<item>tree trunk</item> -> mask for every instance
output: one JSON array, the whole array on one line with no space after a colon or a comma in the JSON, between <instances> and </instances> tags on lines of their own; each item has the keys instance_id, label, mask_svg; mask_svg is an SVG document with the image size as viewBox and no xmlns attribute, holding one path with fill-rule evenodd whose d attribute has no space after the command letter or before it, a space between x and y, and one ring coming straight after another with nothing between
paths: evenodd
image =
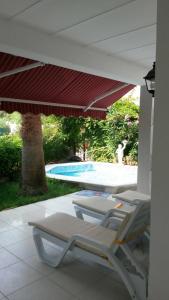
<instances>
[{"instance_id":1,"label":"tree trunk","mask_svg":"<svg viewBox=\"0 0 169 300\"><path fill-rule=\"evenodd\" d=\"M28 195L36 195L45 193L47 190L46 178L45 173L45 167L44 158L43 145L42 134L41 119L40 115L36 115L29 113L22 115L22 122L21 135L23 144L22 151L22 172L21 185L22 193Z\"/></svg>"}]
</instances>

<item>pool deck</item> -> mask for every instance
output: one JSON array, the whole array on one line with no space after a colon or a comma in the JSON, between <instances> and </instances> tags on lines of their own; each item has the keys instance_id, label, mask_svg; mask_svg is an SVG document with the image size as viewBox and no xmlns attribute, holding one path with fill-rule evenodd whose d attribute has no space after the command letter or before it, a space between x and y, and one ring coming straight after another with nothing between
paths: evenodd
<instances>
[{"instance_id":1,"label":"pool deck","mask_svg":"<svg viewBox=\"0 0 169 300\"><path fill-rule=\"evenodd\" d=\"M120 192L127 189L136 189L137 185L137 166L122 165L109 163L105 163L93 162L90 161L86 162L78 163L56 164L46 165L46 175L51 178L79 183L85 186L85 188L89 188L107 191L115 193ZM78 165L93 164L97 172L89 172L83 173L79 176L67 176L56 174L52 174L48 173L52 168L62 166L69 166Z\"/></svg>"},{"instance_id":2,"label":"pool deck","mask_svg":"<svg viewBox=\"0 0 169 300\"><path fill-rule=\"evenodd\" d=\"M92 300L129 300L131 299L123 283L115 272L111 272L105 268L91 262L83 260L79 257L74 257L70 254L65 258L63 264L57 269L47 266L40 261L37 255L32 236L32 228L27 225L27 222L46 217L57 212L64 212L75 216L74 208L72 204L72 200L81 197L78 192L68 195L43 201L37 203L0 212L0 300L48 300ZM47 246L49 252L54 253L59 252L60 248L52 246L49 242ZM95 221L87 217L88 221Z\"/></svg>"}]
</instances>

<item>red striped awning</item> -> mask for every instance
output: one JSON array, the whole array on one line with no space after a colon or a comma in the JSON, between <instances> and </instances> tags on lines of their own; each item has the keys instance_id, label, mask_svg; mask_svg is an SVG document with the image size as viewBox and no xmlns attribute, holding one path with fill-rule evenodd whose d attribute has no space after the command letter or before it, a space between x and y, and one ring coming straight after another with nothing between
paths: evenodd
<instances>
[{"instance_id":1,"label":"red striped awning","mask_svg":"<svg viewBox=\"0 0 169 300\"><path fill-rule=\"evenodd\" d=\"M69 69L48 64L41 67L37 67L20 73L0 78L0 109L10 113L17 111L23 114L29 112L36 113L42 113L46 115L55 114L55 115L74 116L90 116L96 118L104 118L106 114L106 108L119 99L134 87L134 85L126 85L122 82L84 73ZM4 72L32 64L37 62L28 59L0 52L0 76ZM94 100L103 95L106 96L92 105L85 112L85 108ZM110 95L107 94L113 90L118 90ZM123 86L123 88L118 89Z\"/></svg>"}]
</instances>

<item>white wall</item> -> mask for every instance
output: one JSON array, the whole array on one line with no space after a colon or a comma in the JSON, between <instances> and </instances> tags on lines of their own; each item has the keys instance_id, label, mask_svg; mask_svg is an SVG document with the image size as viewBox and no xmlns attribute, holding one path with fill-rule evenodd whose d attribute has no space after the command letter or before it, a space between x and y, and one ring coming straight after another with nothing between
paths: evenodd
<instances>
[{"instance_id":1,"label":"white wall","mask_svg":"<svg viewBox=\"0 0 169 300\"><path fill-rule=\"evenodd\" d=\"M150 155L150 138L151 118L152 98L150 94L147 91L146 87L142 85L141 89L140 98L140 104L139 125L139 141L138 162L138 191L142 192L143 193L150 194L150 167L151 162Z\"/></svg>"},{"instance_id":2,"label":"white wall","mask_svg":"<svg viewBox=\"0 0 169 300\"><path fill-rule=\"evenodd\" d=\"M151 236L150 259L149 293L150 300L169 300L169 0L158 0L157 33L157 55L156 78L156 95L155 108L154 131L153 153L152 162L152 191L151 214Z\"/></svg>"}]
</instances>

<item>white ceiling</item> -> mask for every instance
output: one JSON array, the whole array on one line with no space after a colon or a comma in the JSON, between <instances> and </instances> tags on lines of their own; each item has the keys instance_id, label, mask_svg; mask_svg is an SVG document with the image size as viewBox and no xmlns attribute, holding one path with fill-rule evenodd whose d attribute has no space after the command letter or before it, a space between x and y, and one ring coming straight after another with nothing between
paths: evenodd
<instances>
[{"instance_id":1,"label":"white ceiling","mask_svg":"<svg viewBox=\"0 0 169 300\"><path fill-rule=\"evenodd\" d=\"M109 57L121 59L134 64L145 70L151 67L152 63L155 59L156 43L156 12L157 0L38 0L0 0L0 17L11 24L17 23L21 26L33 28L38 34L43 33L49 36L54 41L62 40L73 43L87 51L97 51Z\"/></svg>"}]
</instances>

